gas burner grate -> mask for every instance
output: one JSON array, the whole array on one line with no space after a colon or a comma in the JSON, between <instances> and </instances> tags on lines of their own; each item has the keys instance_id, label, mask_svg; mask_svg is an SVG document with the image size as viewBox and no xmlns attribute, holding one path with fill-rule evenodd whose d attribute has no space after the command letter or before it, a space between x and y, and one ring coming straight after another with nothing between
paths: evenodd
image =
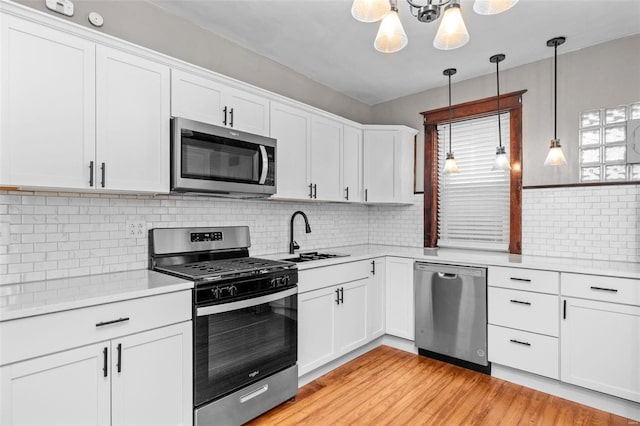
<instances>
[{"instance_id":1,"label":"gas burner grate","mask_svg":"<svg viewBox=\"0 0 640 426\"><path fill-rule=\"evenodd\" d=\"M178 265L168 266L162 269L171 273L177 273L183 276L191 278L203 277L220 275L221 276L232 274L258 270L278 268L284 266L284 262L280 261L271 260L247 257L242 258L236 258L217 260L203 261Z\"/></svg>"}]
</instances>

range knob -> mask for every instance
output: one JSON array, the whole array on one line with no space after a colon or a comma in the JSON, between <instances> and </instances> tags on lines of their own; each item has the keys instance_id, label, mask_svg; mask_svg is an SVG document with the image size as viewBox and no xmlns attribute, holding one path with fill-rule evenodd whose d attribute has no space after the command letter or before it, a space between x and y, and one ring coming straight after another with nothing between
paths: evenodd
<instances>
[{"instance_id":1,"label":"range knob","mask_svg":"<svg viewBox=\"0 0 640 426\"><path fill-rule=\"evenodd\" d=\"M213 299L219 299L221 295L221 291L218 287L214 287L216 288L211 289L211 292Z\"/></svg>"},{"instance_id":2,"label":"range knob","mask_svg":"<svg viewBox=\"0 0 640 426\"><path fill-rule=\"evenodd\" d=\"M269 283L269 287L272 288L276 288L278 285L278 278L274 277L273 279L272 277Z\"/></svg>"},{"instance_id":3,"label":"range knob","mask_svg":"<svg viewBox=\"0 0 640 426\"><path fill-rule=\"evenodd\" d=\"M237 289L234 285L230 285L232 286L227 287L228 292L230 296L233 296L237 294Z\"/></svg>"},{"instance_id":4,"label":"range knob","mask_svg":"<svg viewBox=\"0 0 640 426\"><path fill-rule=\"evenodd\" d=\"M284 286L288 286L290 282L290 280L289 276L286 276L282 278L282 285Z\"/></svg>"}]
</instances>

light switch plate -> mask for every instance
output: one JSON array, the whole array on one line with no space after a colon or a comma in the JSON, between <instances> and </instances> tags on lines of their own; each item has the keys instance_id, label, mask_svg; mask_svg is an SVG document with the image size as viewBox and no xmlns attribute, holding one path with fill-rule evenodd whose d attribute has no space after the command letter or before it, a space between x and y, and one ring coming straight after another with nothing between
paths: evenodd
<instances>
[{"instance_id":1,"label":"light switch plate","mask_svg":"<svg viewBox=\"0 0 640 426\"><path fill-rule=\"evenodd\" d=\"M74 3L70 0L46 0L46 7L51 10L69 17L73 16L74 12Z\"/></svg>"}]
</instances>

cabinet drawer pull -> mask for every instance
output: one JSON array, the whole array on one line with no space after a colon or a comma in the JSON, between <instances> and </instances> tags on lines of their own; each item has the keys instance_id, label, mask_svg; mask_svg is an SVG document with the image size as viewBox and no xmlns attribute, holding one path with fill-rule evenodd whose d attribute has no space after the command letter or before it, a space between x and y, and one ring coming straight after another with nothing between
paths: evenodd
<instances>
[{"instance_id":1,"label":"cabinet drawer pull","mask_svg":"<svg viewBox=\"0 0 640 426\"><path fill-rule=\"evenodd\" d=\"M234 109L232 108L230 108L230 121L229 126L233 128L234 113Z\"/></svg>"},{"instance_id":2,"label":"cabinet drawer pull","mask_svg":"<svg viewBox=\"0 0 640 426\"><path fill-rule=\"evenodd\" d=\"M525 305L530 306L531 304L531 302L519 301L520 300L511 299L510 302L512 303Z\"/></svg>"},{"instance_id":3,"label":"cabinet drawer pull","mask_svg":"<svg viewBox=\"0 0 640 426\"><path fill-rule=\"evenodd\" d=\"M109 348L105 347L103 349L103 377L107 377L108 375L108 349Z\"/></svg>"},{"instance_id":4,"label":"cabinet drawer pull","mask_svg":"<svg viewBox=\"0 0 640 426\"><path fill-rule=\"evenodd\" d=\"M335 301L338 306L340 303L339 289L335 289L336 297Z\"/></svg>"},{"instance_id":5,"label":"cabinet drawer pull","mask_svg":"<svg viewBox=\"0 0 640 426\"><path fill-rule=\"evenodd\" d=\"M618 291L617 289L600 287L596 286L592 286L590 287L592 290L599 291L603 291L617 293Z\"/></svg>"},{"instance_id":6,"label":"cabinet drawer pull","mask_svg":"<svg viewBox=\"0 0 640 426\"><path fill-rule=\"evenodd\" d=\"M510 339L510 342L526 346L531 346L531 344L527 342L520 341L515 339Z\"/></svg>"},{"instance_id":7,"label":"cabinet drawer pull","mask_svg":"<svg viewBox=\"0 0 640 426\"><path fill-rule=\"evenodd\" d=\"M372 262L371 260L372 268L371 272L374 276L376 273L376 267L375 269L376 263L374 259Z\"/></svg>"},{"instance_id":8,"label":"cabinet drawer pull","mask_svg":"<svg viewBox=\"0 0 640 426\"><path fill-rule=\"evenodd\" d=\"M307 186L309 186L309 197L310 199L313 198L313 184L311 183Z\"/></svg>"},{"instance_id":9,"label":"cabinet drawer pull","mask_svg":"<svg viewBox=\"0 0 640 426\"><path fill-rule=\"evenodd\" d=\"M365 189L365 202L369 201L368 200L368 189Z\"/></svg>"},{"instance_id":10,"label":"cabinet drawer pull","mask_svg":"<svg viewBox=\"0 0 640 426\"><path fill-rule=\"evenodd\" d=\"M119 318L115 320L106 321L97 323L96 326L96 327L100 327L113 324L129 321L130 319L130 317L122 317L124 318Z\"/></svg>"},{"instance_id":11,"label":"cabinet drawer pull","mask_svg":"<svg viewBox=\"0 0 640 426\"><path fill-rule=\"evenodd\" d=\"M224 116L223 121L223 125L227 126L227 113L228 109L226 105L223 109Z\"/></svg>"},{"instance_id":12,"label":"cabinet drawer pull","mask_svg":"<svg viewBox=\"0 0 640 426\"><path fill-rule=\"evenodd\" d=\"M345 189L345 199L348 200L349 200L349 189L348 185Z\"/></svg>"},{"instance_id":13,"label":"cabinet drawer pull","mask_svg":"<svg viewBox=\"0 0 640 426\"><path fill-rule=\"evenodd\" d=\"M344 289L342 286L340 289L340 301L343 305L344 303Z\"/></svg>"},{"instance_id":14,"label":"cabinet drawer pull","mask_svg":"<svg viewBox=\"0 0 640 426\"><path fill-rule=\"evenodd\" d=\"M90 161L89 167L90 171L89 183L90 187L93 187L94 185L94 161Z\"/></svg>"},{"instance_id":15,"label":"cabinet drawer pull","mask_svg":"<svg viewBox=\"0 0 640 426\"><path fill-rule=\"evenodd\" d=\"M316 199L317 199L317 184L313 184L313 198Z\"/></svg>"},{"instance_id":16,"label":"cabinet drawer pull","mask_svg":"<svg viewBox=\"0 0 640 426\"><path fill-rule=\"evenodd\" d=\"M101 187L104 188L105 186L106 165L105 163L104 163L105 162L101 163Z\"/></svg>"},{"instance_id":17,"label":"cabinet drawer pull","mask_svg":"<svg viewBox=\"0 0 640 426\"><path fill-rule=\"evenodd\" d=\"M531 282L531 279L520 278L516 277L510 277L510 280L514 281L523 282Z\"/></svg>"}]
</instances>

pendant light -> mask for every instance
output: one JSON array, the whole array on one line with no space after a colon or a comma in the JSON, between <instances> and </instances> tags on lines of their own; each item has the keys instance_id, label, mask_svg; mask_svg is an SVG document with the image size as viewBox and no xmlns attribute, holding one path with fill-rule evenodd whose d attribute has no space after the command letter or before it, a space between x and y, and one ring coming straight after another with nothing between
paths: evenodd
<instances>
[{"instance_id":1,"label":"pendant light","mask_svg":"<svg viewBox=\"0 0 640 426\"><path fill-rule=\"evenodd\" d=\"M443 75L448 76L448 83L449 105L449 150L446 155L446 159L444 167L444 174L454 174L459 172L459 170L453 153L451 147L452 134L451 129L452 114L451 97L451 76L456 74L457 70L454 68L448 68L443 71Z\"/></svg>"},{"instance_id":2,"label":"pendant light","mask_svg":"<svg viewBox=\"0 0 640 426\"><path fill-rule=\"evenodd\" d=\"M375 49L383 53L394 53L404 48L408 42L408 38L400 20L398 13L397 2L396 0L391 0L390 5L390 10L383 18L377 33L374 43Z\"/></svg>"},{"instance_id":3,"label":"pendant light","mask_svg":"<svg viewBox=\"0 0 640 426\"><path fill-rule=\"evenodd\" d=\"M434 47L441 50L449 50L458 48L463 46L469 41L470 37L462 17L459 0L451 0L444 9L443 17L433 42Z\"/></svg>"},{"instance_id":4,"label":"pendant light","mask_svg":"<svg viewBox=\"0 0 640 426\"><path fill-rule=\"evenodd\" d=\"M351 10L352 15L356 20L367 23L379 21L391 10L389 0L354 0Z\"/></svg>"},{"instance_id":5,"label":"pendant light","mask_svg":"<svg viewBox=\"0 0 640 426\"><path fill-rule=\"evenodd\" d=\"M562 150L559 139L557 137L557 47L566 41L566 37L556 37L547 41L547 47L554 47L554 137L550 142L549 151L544 164L546 166L557 166L566 165L567 162Z\"/></svg>"},{"instance_id":6,"label":"pendant light","mask_svg":"<svg viewBox=\"0 0 640 426\"><path fill-rule=\"evenodd\" d=\"M475 0L473 7L475 12L481 15L492 15L501 13L513 7L519 0Z\"/></svg>"},{"instance_id":7,"label":"pendant light","mask_svg":"<svg viewBox=\"0 0 640 426\"><path fill-rule=\"evenodd\" d=\"M498 133L499 145L496 149L496 156L492 170L497 171L507 171L511 170L510 163L506 153L505 148L502 144L501 135L501 117L500 102L499 69L499 63L504 60L506 56L503 54L497 54L490 57L490 62L496 64L496 76L497 98Z\"/></svg>"}]
</instances>

